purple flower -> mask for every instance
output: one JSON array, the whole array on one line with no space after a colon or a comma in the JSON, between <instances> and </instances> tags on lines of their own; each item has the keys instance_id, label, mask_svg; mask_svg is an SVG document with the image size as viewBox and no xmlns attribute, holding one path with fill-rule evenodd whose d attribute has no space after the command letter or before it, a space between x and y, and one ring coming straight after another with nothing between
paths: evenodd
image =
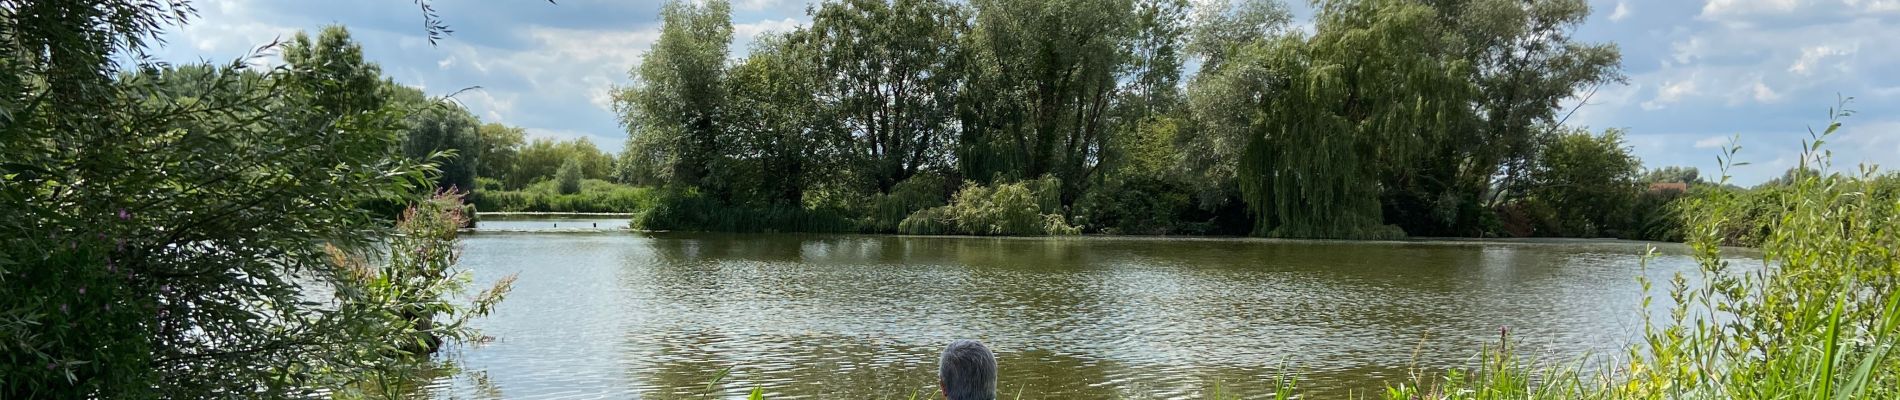
<instances>
[{"instance_id":1,"label":"purple flower","mask_svg":"<svg viewBox=\"0 0 1900 400\"><path fill-rule=\"evenodd\" d=\"M119 208L117 216L123 221L128 221L131 219L131 215L125 208Z\"/></svg>"},{"instance_id":2,"label":"purple flower","mask_svg":"<svg viewBox=\"0 0 1900 400\"><path fill-rule=\"evenodd\" d=\"M61 304L60 304L59 308L62 314L69 313L69 308L67 304L63 303Z\"/></svg>"},{"instance_id":3,"label":"purple flower","mask_svg":"<svg viewBox=\"0 0 1900 400\"><path fill-rule=\"evenodd\" d=\"M167 284L162 286L161 287L160 289L161 293L169 294L170 293L172 289L171 285Z\"/></svg>"},{"instance_id":4,"label":"purple flower","mask_svg":"<svg viewBox=\"0 0 1900 400\"><path fill-rule=\"evenodd\" d=\"M123 252L126 241L122 238L116 240L115 251Z\"/></svg>"},{"instance_id":5,"label":"purple flower","mask_svg":"<svg viewBox=\"0 0 1900 400\"><path fill-rule=\"evenodd\" d=\"M82 295L84 295L86 292L86 287L83 286L78 288L78 293Z\"/></svg>"},{"instance_id":6,"label":"purple flower","mask_svg":"<svg viewBox=\"0 0 1900 400\"><path fill-rule=\"evenodd\" d=\"M48 370L52 370L56 369L56 364L51 362L50 361L47 365Z\"/></svg>"}]
</instances>

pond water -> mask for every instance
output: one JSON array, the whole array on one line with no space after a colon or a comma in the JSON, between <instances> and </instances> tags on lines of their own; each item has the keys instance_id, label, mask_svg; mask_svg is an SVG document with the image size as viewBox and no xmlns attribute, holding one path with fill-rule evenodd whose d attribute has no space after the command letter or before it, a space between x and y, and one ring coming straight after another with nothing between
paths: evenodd
<instances>
[{"instance_id":1,"label":"pond water","mask_svg":"<svg viewBox=\"0 0 1900 400\"><path fill-rule=\"evenodd\" d=\"M459 348L452 357L462 370L431 385L440 398L738 398L759 385L774 399L901 399L934 389L936 358L943 346L956 338L980 339L997 352L1002 397L1027 399L1198 398L1215 385L1254 397L1271 392L1270 376L1293 371L1310 399L1375 392L1406 378L1411 370L1465 366L1506 327L1527 354L1554 361L1573 361L1586 354L1617 355L1641 333L1639 273L1659 277L1696 268L1677 245L1642 268L1645 243L1604 241L1498 242L1342 242L1233 239L1075 238L997 238L603 232L534 232L524 226L506 232L478 231L465 235L464 266L473 270L478 284L519 272L514 293L478 326L495 341ZM728 366L731 373L709 391L706 383Z\"/></svg>"}]
</instances>

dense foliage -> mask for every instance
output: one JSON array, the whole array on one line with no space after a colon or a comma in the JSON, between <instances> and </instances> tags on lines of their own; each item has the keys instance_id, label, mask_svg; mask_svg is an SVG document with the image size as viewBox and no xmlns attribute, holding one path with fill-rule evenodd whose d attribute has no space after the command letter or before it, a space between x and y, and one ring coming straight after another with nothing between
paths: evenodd
<instances>
[{"instance_id":1,"label":"dense foliage","mask_svg":"<svg viewBox=\"0 0 1900 400\"><path fill-rule=\"evenodd\" d=\"M1193 3L1181 0L890 0L829 0L811 6L811 26L760 38L745 58L729 62L730 6L726 1L671 2L663 8L661 37L613 98L631 138L616 161L615 179L627 184L668 187L663 196L692 194L705 211L759 209L848 214L858 232L900 232L894 212L921 213L917 221L940 220L964 181L993 195L1017 182L1053 177L1056 207L1031 211L1093 233L1218 233L1327 238L1386 238L1407 235L1638 235L1669 230L1630 228L1640 189L1628 184L1618 206L1576 224L1508 230L1499 215L1552 207L1566 218L1589 200L1530 190L1577 175L1568 169L1600 161L1544 157L1576 128L1561 127L1558 102L1582 90L1621 79L1615 45L1575 42L1569 36L1590 12L1580 0L1501 1L1344 0L1319 2L1311 35L1294 29L1284 5L1268 0ZM1582 155L1633 161L1624 148ZM646 218L671 230L717 228ZM916 199L917 186L939 187L932 199ZM1638 174L1637 163L1609 162L1630 167L1617 176ZM918 206L893 206L893 196ZM905 185L920 176L931 184Z\"/></svg>"},{"instance_id":2,"label":"dense foliage","mask_svg":"<svg viewBox=\"0 0 1900 400\"><path fill-rule=\"evenodd\" d=\"M453 261L453 199L443 199L410 213L398 231L368 205L409 203L429 188L437 167L401 156L410 114L389 99L378 70L340 28L328 28L315 38L300 34L282 46L282 65L264 69L247 59L220 65L166 66L141 57L160 30L180 25L193 14L187 2L124 0L7 2L0 16L0 158L0 254L0 398L160 398L289 397L326 389L344 391L415 371L429 360L415 339L467 337L457 324L419 324L481 314L502 289L471 307L443 301L460 276L442 268ZM391 233L400 238L391 248L422 250L395 261L369 257ZM406 276L399 280L364 280L373 268L379 276ZM376 264L342 263L343 259L378 260Z\"/></svg>"},{"instance_id":3,"label":"dense foliage","mask_svg":"<svg viewBox=\"0 0 1900 400\"><path fill-rule=\"evenodd\" d=\"M904 219L898 226L899 232L909 234L1023 235L1078 235L1079 230L1071 226L1059 215L1051 212L1059 207L1061 182L1049 175L1035 181L1000 184L993 188L968 183L956 193L949 205L921 210Z\"/></svg>"}]
</instances>

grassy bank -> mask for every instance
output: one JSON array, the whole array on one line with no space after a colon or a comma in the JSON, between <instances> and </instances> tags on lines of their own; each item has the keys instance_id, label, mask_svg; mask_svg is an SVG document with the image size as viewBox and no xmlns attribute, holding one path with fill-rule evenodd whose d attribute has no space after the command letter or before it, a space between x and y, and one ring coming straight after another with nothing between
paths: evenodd
<instances>
[{"instance_id":1,"label":"grassy bank","mask_svg":"<svg viewBox=\"0 0 1900 400\"><path fill-rule=\"evenodd\" d=\"M467 196L480 212L543 212L566 213L637 213L651 208L656 200L652 189L616 184L601 180L583 180L578 191L563 194L556 181L546 181L513 191L477 191Z\"/></svg>"}]
</instances>

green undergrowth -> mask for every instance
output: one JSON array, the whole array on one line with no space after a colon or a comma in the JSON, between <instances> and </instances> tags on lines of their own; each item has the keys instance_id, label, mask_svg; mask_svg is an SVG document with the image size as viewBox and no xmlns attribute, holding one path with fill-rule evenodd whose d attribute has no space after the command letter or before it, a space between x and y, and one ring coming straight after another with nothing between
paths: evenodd
<instances>
[{"instance_id":1,"label":"green undergrowth","mask_svg":"<svg viewBox=\"0 0 1900 400\"><path fill-rule=\"evenodd\" d=\"M468 195L469 199L479 210L487 212L577 212L600 213L635 213L650 209L658 200L653 189L616 184L601 180L580 180L578 190L564 194L560 182L552 180L542 182L514 191L498 191L481 190Z\"/></svg>"}]
</instances>

